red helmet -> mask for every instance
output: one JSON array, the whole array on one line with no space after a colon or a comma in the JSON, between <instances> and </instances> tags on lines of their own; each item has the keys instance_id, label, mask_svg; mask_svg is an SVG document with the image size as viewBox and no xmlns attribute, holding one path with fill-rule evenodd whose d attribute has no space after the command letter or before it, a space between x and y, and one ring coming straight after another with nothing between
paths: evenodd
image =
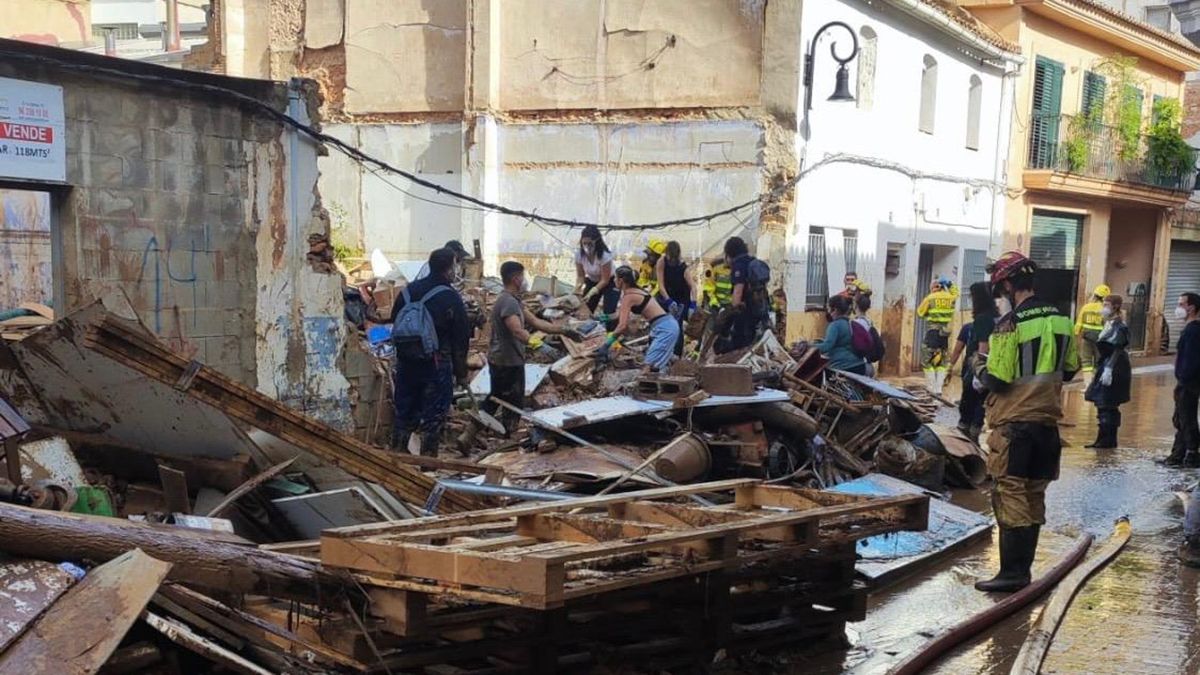
<instances>
[{"instance_id":1,"label":"red helmet","mask_svg":"<svg viewBox=\"0 0 1200 675\"><path fill-rule=\"evenodd\" d=\"M1023 274L1033 274L1037 268L1037 264L1018 251L1009 251L1004 253L996 260L988 265L986 269L990 274L990 282L994 288L1004 281Z\"/></svg>"}]
</instances>

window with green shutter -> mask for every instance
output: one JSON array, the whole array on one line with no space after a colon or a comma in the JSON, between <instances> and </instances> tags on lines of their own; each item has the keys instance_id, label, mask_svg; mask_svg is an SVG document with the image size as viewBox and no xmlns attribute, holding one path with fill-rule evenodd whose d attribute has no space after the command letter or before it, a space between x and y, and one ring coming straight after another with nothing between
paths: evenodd
<instances>
[{"instance_id":1,"label":"window with green shutter","mask_svg":"<svg viewBox=\"0 0 1200 675\"><path fill-rule=\"evenodd\" d=\"M1086 71L1084 78L1081 113L1087 116L1093 116L1098 122L1103 114L1106 89L1106 81L1104 77L1091 71Z\"/></svg>"},{"instance_id":2,"label":"window with green shutter","mask_svg":"<svg viewBox=\"0 0 1200 675\"><path fill-rule=\"evenodd\" d=\"M1033 87L1033 100L1030 129L1030 141L1028 162L1031 168L1053 168L1056 162L1060 121L1062 88L1064 69L1062 64L1043 57L1037 57L1035 67Z\"/></svg>"},{"instance_id":3,"label":"window with green shutter","mask_svg":"<svg viewBox=\"0 0 1200 675\"><path fill-rule=\"evenodd\" d=\"M1160 116L1160 102L1165 98L1160 95L1154 95L1152 99L1152 115L1151 124L1154 125L1158 123Z\"/></svg>"},{"instance_id":4,"label":"window with green shutter","mask_svg":"<svg viewBox=\"0 0 1200 675\"><path fill-rule=\"evenodd\" d=\"M1142 115L1144 99L1144 93L1141 89L1131 85L1127 85L1125 96L1131 110L1136 110L1136 116L1139 121L1142 119Z\"/></svg>"}]
</instances>

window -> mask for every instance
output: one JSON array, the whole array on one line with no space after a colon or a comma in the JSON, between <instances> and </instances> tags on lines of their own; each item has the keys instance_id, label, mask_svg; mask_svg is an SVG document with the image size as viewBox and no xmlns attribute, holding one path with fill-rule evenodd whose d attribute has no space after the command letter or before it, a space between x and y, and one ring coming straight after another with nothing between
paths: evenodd
<instances>
[{"instance_id":1,"label":"window","mask_svg":"<svg viewBox=\"0 0 1200 675\"><path fill-rule=\"evenodd\" d=\"M1154 95L1152 99L1152 111L1151 125L1157 124L1159 120L1161 111L1160 106L1160 102L1164 100L1165 97L1158 95Z\"/></svg>"},{"instance_id":2,"label":"window","mask_svg":"<svg viewBox=\"0 0 1200 675\"><path fill-rule=\"evenodd\" d=\"M925 133L932 134L934 129L937 81L937 62L929 55L925 55L921 83L921 100L919 120L919 130Z\"/></svg>"},{"instance_id":3,"label":"window","mask_svg":"<svg viewBox=\"0 0 1200 675\"><path fill-rule=\"evenodd\" d=\"M102 40L105 36L106 30L110 29L114 31L116 39L136 39L140 38L139 28L137 23L114 23L110 24L92 24L92 36Z\"/></svg>"},{"instance_id":4,"label":"window","mask_svg":"<svg viewBox=\"0 0 1200 675\"><path fill-rule=\"evenodd\" d=\"M1104 77L1088 70L1084 75L1081 112L1085 116L1092 117L1096 122L1100 122L1103 115L1104 102L1106 93L1106 81Z\"/></svg>"},{"instance_id":5,"label":"window","mask_svg":"<svg viewBox=\"0 0 1200 675\"><path fill-rule=\"evenodd\" d=\"M824 228L810 228L807 261L806 288L806 308L820 308L824 307L828 293L828 285Z\"/></svg>"},{"instance_id":6,"label":"window","mask_svg":"<svg viewBox=\"0 0 1200 675\"><path fill-rule=\"evenodd\" d=\"M864 110L871 110L873 103L873 87L876 69L877 49L877 33L869 27L865 26L860 29L860 50L857 62L857 77L856 98L857 108Z\"/></svg>"},{"instance_id":7,"label":"window","mask_svg":"<svg viewBox=\"0 0 1200 675\"><path fill-rule=\"evenodd\" d=\"M1140 121L1142 117L1144 98L1144 92L1140 89L1132 85L1127 85L1125 90L1122 108L1123 110L1127 108L1134 110L1136 118Z\"/></svg>"},{"instance_id":8,"label":"window","mask_svg":"<svg viewBox=\"0 0 1200 675\"><path fill-rule=\"evenodd\" d=\"M852 230L845 230L843 236L843 242L845 269L846 273L854 272L856 275L858 271L857 266L857 232Z\"/></svg>"},{"instance_id":9,"label":"window","mask_svg":"<svg viewBox=\"0 0 1200 675\"><path fill-rule=\"evenodd\" d=\"M1145 22L1164 31L1171 31L1172 15L1169 5L1145 6Z\"/></svg>"},{"instance_id":10,"label":"window","mask_svg":"<svg viewBox=\"0 0 1200 675\"><path fill-rule=\"evenodd\" d=\"M969 82L968 98L966 148L973 150L978 150L980 143L980 126L982 95L982 80L976 75L972 75Z\"/></svg>"},{"instance_id":11,"label":"window","mask_svg":"<svg viewBox=\"0 0 1200 675\"><path fill-rule=\"evenodd\" d=\"M1056 163L1060 122L1062 83L1064 70L1062 64L1042 57L1037 57L1035 66L1032 108L1030 126L1030 141L1028 167L1036 169L1054 168Z\"/></svg>"}]
</instances>

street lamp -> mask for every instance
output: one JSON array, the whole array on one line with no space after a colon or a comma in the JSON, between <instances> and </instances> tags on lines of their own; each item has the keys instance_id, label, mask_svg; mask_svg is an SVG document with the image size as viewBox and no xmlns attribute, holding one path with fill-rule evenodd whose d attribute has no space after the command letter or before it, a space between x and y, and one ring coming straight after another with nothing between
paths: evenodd
<instances>
[{"instance_id":1,"label":"street lamp","mask_svg":"<svg viewBox=\"0 0 1200 675\"><path fill-rule=\"evenodd\" d=\"M830 46L831 56L839 65L836 76L834 93L826 100L837 102L853 101L855 97L850 93L848 81L849 76L847 64L858 55L859 48L855 31L847 24L840 21L832 21L818 29L811 41L805 58L804 73L804 84L806 88L805 99L805 111L812 109L812 89L814 77L815 59L815 48L821 36L827 29L835 27L844 28L849 34L852 40L852 49L848 56L843 58L838 56L836 49L836 39Z\"/></svg>"}]
</instances>

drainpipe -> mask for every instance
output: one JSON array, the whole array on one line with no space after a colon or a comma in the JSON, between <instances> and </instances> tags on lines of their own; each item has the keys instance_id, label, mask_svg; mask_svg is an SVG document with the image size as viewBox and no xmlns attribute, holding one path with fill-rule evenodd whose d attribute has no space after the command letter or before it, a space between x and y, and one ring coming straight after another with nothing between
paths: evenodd
<instances>
[{"instance_id":1,"label":"drainpipe","mask_svg":"<svg viewBox=\"0 0 1200 675\"><path fill-rule=\"evenodd\" d=\"M178 14L178 5L177 0L165 0L166 6L166 33L164 37L164 46L166 51L171 52L175 52L181 50L180 26Z\"/></svg>"},{"instance_id":2,"label":"drainpipe","mask_svg":"<svg viewBox=\"0 0 1200 675\"><path fill-rule=\"evenodd\" d=\"M104 43L105 55L111 57L117 56L117 49L115 28L106 28L104 31Z\"/></svg>"}]
</instances>

